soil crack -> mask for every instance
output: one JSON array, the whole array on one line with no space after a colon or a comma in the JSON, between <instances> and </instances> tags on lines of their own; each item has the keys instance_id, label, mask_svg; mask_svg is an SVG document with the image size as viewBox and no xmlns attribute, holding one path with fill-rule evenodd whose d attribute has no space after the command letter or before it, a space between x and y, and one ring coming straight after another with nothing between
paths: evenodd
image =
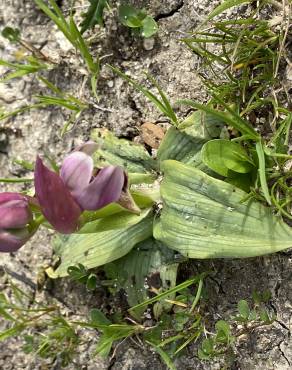
<instances>
[{"instance_id":1,"label":"soil crack","mask_svg":"<svg viewBox=\"0 0 292 370\"><path fill-rule=\"evenodd\" d=\"M175 8L170 10L169 12L165 13L158 14L158 15L154 17L155 21L158 21L162 19L171 17L176 13L181 10L181 9L184 5L184 0L183 0L179 2L179 3Z\"/></svg>"},{"instance_id":2,"label":"soil crack","mask_svg":"<svg viewBox=\"0 0 292 370\"><path fill-rule=\"evenodd\" d=\"M281 341L277 346L280 352L282 357L286 360L289 366L291 366L291 364L289 360L286 356L284 352L281 348L281 344L285 341Z\"/></svg>"}]
</instances>

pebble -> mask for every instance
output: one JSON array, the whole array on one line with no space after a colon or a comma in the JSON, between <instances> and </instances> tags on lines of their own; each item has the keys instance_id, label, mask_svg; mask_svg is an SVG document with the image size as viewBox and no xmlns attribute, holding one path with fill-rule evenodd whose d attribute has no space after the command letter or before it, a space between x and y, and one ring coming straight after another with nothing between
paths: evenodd
<instances>
[{"instance_id":1,"label":"pebble","mask_svg":"<svg viewBox=\"0 0 292 370\"><path fill-rule=\"evenodd\" d=\"M148 51L152 50L154 47L155 43L155 39L153 38L145 38L143 42L143 48Z\"/></svg>"}]
</instances>

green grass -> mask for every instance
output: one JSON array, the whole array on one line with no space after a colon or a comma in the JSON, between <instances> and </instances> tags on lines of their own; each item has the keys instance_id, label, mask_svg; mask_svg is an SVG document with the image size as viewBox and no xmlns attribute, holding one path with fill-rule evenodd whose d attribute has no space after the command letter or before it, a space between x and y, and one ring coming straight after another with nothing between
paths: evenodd
<instances>
[{"instance_id":1,"label":"green grass","mask_svg":"<svg viewBox=\"0 0 292 370\"><path fill-rule=\"evenodd\" d=\"M252 10L242 19L223 21L216 21L215 16L220 15L225 8L236 5L245 1L226 1L214 11L203 25L205 29L201 27L195 32L182 40L190 49L193 53L200 57L201 63L199 73L211 97L209 105L218 115L226 114L230 116L226 121L233 130L230 136L231 140L239 141L248 150L251 157L257 156L258 170L258 175L250 191L254 197L263 196L267 203L274 206L275 210L286 217L291 219L291 192L288 187L291 182L291 171L287 171L287 161L292 158L288 151L289 133L291 122L291 114L287 108L289 98L286 90L282 88L279 78L280 68L285 59L285 49L289 18L284 19L280 28L272 27L268 21L262 18L261 13L265 5L261 4L259 8ZM187 102L192 106L207 111L208 106L204 107L195 102Z\"/></svg>"}]
</instances>

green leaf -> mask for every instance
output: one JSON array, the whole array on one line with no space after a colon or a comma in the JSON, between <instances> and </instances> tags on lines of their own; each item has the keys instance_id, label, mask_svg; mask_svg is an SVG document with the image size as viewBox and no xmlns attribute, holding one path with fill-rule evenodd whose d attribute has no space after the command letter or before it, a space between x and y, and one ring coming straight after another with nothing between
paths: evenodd
<instances>
[{"instance_id":1,"label":"green leaf","mask_svg":"<svg viewBox=\"0 0 292 370\"><path fill-rule=\"evenodd\" d=\"M89 0L90 4L86 13L83 15L84 19L80 25L81 27L80 33L82 34L87 30L94 27L97 23L98 24L103 27L103 13L106 6L108 5L107 0Z\"/></svg>"},{"instance_id":2,"label":"green leaf","mask_svg":"<svg viewBox=\"0 0 292 370\"><path fill-rule=\"evenodd\" d=\"M97 167L103 167L107 165L118 165L122 167L130 173L142 173L147 174L151 171L156 168L156 164L144 147L125 139L120 139L114 136L110 131L102 129L96 129L92 131L91 136L92 140L98 143L100 148L93 155L94 162Z\"/></svg>"},{"instance_id":3,"label":"green leaf","mask_svg":"<svg viewBox=\"0 0 292 370\"><path fill-rule=\"evenodd\" d=\"M86 288L89 290L95 290L97 285L97 277L96 275L91 273L88 277L86 283Z\"/></svg>"},{"instance_id":4,"label":"green leaf","mask_svg":"<svg viewBox=\"0 0 292 370\"><path fill-rule=\"evenodd\" d=\"M207 18L207 22L208 21L212 19L216 16L219 15L224 12L224 11L236 6L238 6L245 3L249 3L253 0L225 0L212 11Z\"/></svg>"},{"instance_id":5,"label":"green leaf","mask_svg":"<svg viewBox=\"0 0 292 370\"><path fill-rule=\"evenodd\" d=\"M178 126L178 128L171 127L167 132L162 141L158 150L157 156L159 161L161 162L168 159L173 159L184 163L191 164L199 168L205 172L211 172L202 162L201 157L201 147L209 140L220 136L220 134L224 126L224 122L215 117L214 115L200 111L196 111L189 116L182 122Z\"/></svg>"},{"instance_id":6,"label":"green leaf","mask_svg":"<svg viewBox=\"0 0 292 370\"><path fill-rule=\"evenodd\" d=\"M245 300L240 300L238 303L238 310L240 315L243 319L248 320L250 313L250 309L247 301Z\"/></svg>"},{"instance_id":7,"label":"green leaf","mask_svg":"<svg viewBox=\"0 0 292 370\"><path fill-rule=\"evenodd\" d=\"M126 292L127 300L130 306L136 305L148 299L149 290L152 286L159 291L169 289L175 287L178 263L174 262L174 253L160 242L150 238L138 244L134 250L122 258L104 267L108 278L116 280L119 289L122 289ZM160 306L158 310L160 314L163 309L167 309L172 306L168 303L160 302ZM135 317L139 319L144 310L144 306L141 310L135 311ZM168 298L173 299L174 295Z\"/></svg>"},{"instance_id":8,"label":"green leaf","mask_svg":"<svg viewBox=\"0 0 292 370\"><path fill-rule=\"evenodd\" d=\"M269 188L268 188L266 175L265 164L265 156L262 143L260 142L262 141L258 141L256 144L256 151L258 156L259 164L259 172L261 187L266 200L269 205L271 205L271 197L269 192Z\"/></svg>"},{"instance_id":9,"label":"green leaf","mask_svg":"<svg viewBox=\"0 0 292 370\"><path fill-rule=\"evenodd\" d=\"M25 328L26 326L23 324L17 324L12 327L8 329L1 332L0 333L0 342L5 340L11 337L19 335Z\"/></svg>"},{"instance_id":10,"label":"green leaf","mask_svg":"<svg viewBox=\"0 0 292 370\"><path fill-rule=\"evenodd\" d=\"M111 321L107 319L105 315L98 309L92 309L90 312L90 317L91 323L98 326L99 325L110 325L111 323Z\"/></svg>"},{"instance_id":11,"label":"green leaf","mask_svg":"<svg viewBox=\"0 0 292 370\"><path fill-rule=\"evenodd\" d=\"M136 244L152 235L152 222L153 224L152 214L147 214L143 213L140 217L140 222L134 225L122 228L98 233L84 234L75 234L68 236L60 236L55 243L55 248L61 259L61 264L54 272L51 267L46 270L49 276L53 278L63 277L68 275L67 268L78 263L82 264L87 268L91 268L103 265L122 257L130 251Z\"/></svg>"},{"instance_id":12,"label":"green leaf","mask_svg":"<svg viewBox=\"0 0 292 370\"><path fill-rule=\"evenodd\" d=\"M203 340L201 347L203 352L207 355L213 354L212 353L214 349L214 340L211 338L207 338Z\"/></svg>"},{"instance_id":13,"label":"green leaf","mask_svg":"<svg viewBox=\"0 0 292 370\"><path fill-rule=\"evenodd\" d=\"M224 181L232 185L241 189L247 193L249 193L249 192L251 188L255 183L256 179L256 172L254 169L253 171L249 173L243 174L229 170L228 173L228 177L224 179Z\"/></svg>"},{"instance_id":14,"label":"green leaf","mask_svg":"<svg viewBox=\"0 0 292 370\"><path fill-rule=\"evenodd\" d=\"M98 233L118 229L125 228L129 227L138 223L142 219L149 213L149 209L146 209L138 215L124 211L102 218L96 220L91 222L86 223L78 232L78 234Z\"/></svg>"},{"instance_id":15,"label":"green leaf","mask_svg":"<svg viewBox=\"0 0 292 370\"><path fill-rule=\"evenodd\" d=\"M208 141L202 148L202 161L211 169L217 173L223 176L227 177L229 170L240 173L246 173L250 172L254 168L254 164L243 147L239 144L232 142L228 140L217 139Z\"/></svg>"},{"instance_id":16,"label":"green leaf","mask_svg":"<svg viewBox=\"0 0 292 370\"><path fill-rule=\"evenodd\" d=\"M116 73L130 84L137 90L141 92L166 116L170 119L172 124L176 125L178 121L175 113L168 99L163 91L155 80L148 75L147 76L155 86L158 90L160 98L154 95L151 91L135 81L129 77L119 69L109 65L108 66L111 70Z\"/></svg>"},{"instance_id":17,"label":"green leaf","mask_svg":"<svg viewBox=\"0 0 292 370\"><path fill-rule=\"evenodd\" d=\"M128 311L131 313L143 307L146 307L150 304L152 304L165 298L169 298L171 296L175 293L187 288L190 285L198 283L206 274L201 274L191 279L187 280L180 284L166 291L159 294L154 297L147 300L135 306L130 308Z\"/></svg>"},{"instance_id":18,"label":"green leaf","mask_svg":"<svg viewBox=\"0 0 292 370\"><path fill-rule=\"evenodd\" d=\"M210 140L215 138L219 138L224 127L225 121L217 117L212 114L200 110L192 113L183 121L178 125L178 129L183 132L187 134L196 138L200 138Z\"/></svg>"},{"instance_id":19,"label":"green leaf","mask_svg":"<svg viewBox=\"0 0 292 370\"><path fill-rule=\"evenodd\" d=\"M227 322L223 320L218 320L220 321L216 322L215 327L217 332L216 335L216 341L222 342L224 343L228 343L230 338L231 333L230 326Z\"/></svg>"},{"instance_id":20,"label":"green leaf","mask_svg":"<svg viewBox=\"0 0 292 370\"><path fill-rule=\"evenodd\" d=\"M80 263L79 263L75 266L69 266L67 270L68 274L73 281L78 281L82 283L86 283L89 273L85 267Z\"/></svg>"},{"instance_id":21,"label":"green leaf","mask_svg":"<svg viewBox=\"0 0 292 370\"><path fill-rule=\"evenodd\" d=\"M201 149L206 140L200 137L196 138L185 133L179 130L174 127L169 128L160 145L157 153L157 157L161 166L162 161L169 159L173 159L181 162L190 164L200 168L206 168L201 160Z\"/></svg>"},{"instance_id":22,"label":"green leaf","mask_svg":"<svg viewBox=\"0 0 292 370\"><path fill-rule=\"evenodd\" d=\"M259 136L250 124L239 116L239 115L232 110L223 102L222 102L218 96L216 96L216 100L218 100L222 106L223 105L227 112L217 110L208 105L204 105L199 103L197 103L191 100L180 100L175 103L181 104L190 106L194 108L202 111L215 117L220 121L222 121L241 132L243 134L247 135L250 139L258 140ZM212 96L215 98L215 95Z\"/></svg>"},{"instance_id":23,"label":"green leaf","mask_svg":"<svg viewBox=\"0 0 292 370\"><path fill-rule=\"evenodd\" d=\"M120 5L118 12L119 14L119 19L123 25L124 25L131 28L138 28L143 26L142 20L146 17L146 14L136 9L132 6L128 4L124 4L126 5Z\"/></svg>"},{"instance_id":24,"label":"green leaf","mask_svg":"<svg viewBox=\"0 0 292 370\"><path fill-rule=\"evenodd\" d=\"M3 37L7 39L11 42L13 43L17 43L19 41L20 35L20 30L16 28L9 27L5 27L2 31L1 33Z\"/></svg>"},{"instance_id":25,"label":"green leaf","mask_svg":"<svg viewBox=\"0 0 292 370\"><path fill-rule=\"evenodd\" d=\"M142 26L141 35L146 38L148 38L154 35L158 30L158 26L155 20L150 16L146 16L143 20L142 22Z\"/></svg>"},{"instance_id":26,"label":"green leaf","mask_svg":"<svg viewBox=\"0 0 292 370\"><path fill-rule=\"evenodd\" d=\"M104 358L108 357L108 356L110 352L114 341L111 337L109 339L106 335L102 335L99 340L98 344L96 348L95 353Z\"/></svg>"},{"instance_id":27,"label":"green leaf","mask_svg":"<svg viewBox=\"0 0 292 370\"><path fill-rule=\"evenodd\" d=\"M161 358L164 362L169 370L176 370L176 368L169 355L163 350L160 347L153 343L149 341L147 341L148 344L152 346L155 351L159 354Z\"/></svg>"},{"instance_id":28,"label":"green leaf","mask_svg":"<svg viewBox=\"0 0 292 370\"><path fill-rule=\"evenodd\" d=\"M192 258L226 258L230 257L237 258L257 256L276 252L291 247L292 229L278 217L274 216L271 209L250 198L244 205L241 200L246 197L246 193L225 182L211 177L194 167L174 161L168 160L163 163L162 169L164 173L164 179L161 185L161 194L163 202L163 207L160 218L156 223L154 229L154 237L170 247L178 251L184 256Z\"/></svg>"},{"instance_id":29,"label":"green leaf","mask_svg":"<svg viewBox=\"0 0 292 370\"><path fill-rule=\"evenodd\" d=\"M114 324L113 324L107 325L98 326L99 330L103 331L103 334L100 339L96 349L96 353L104 357L108 356L112 346L113 342L117 340L123 339L135 334L138 334L144 330L144 327L137 325Z\"/></svg>"}]
</instances>

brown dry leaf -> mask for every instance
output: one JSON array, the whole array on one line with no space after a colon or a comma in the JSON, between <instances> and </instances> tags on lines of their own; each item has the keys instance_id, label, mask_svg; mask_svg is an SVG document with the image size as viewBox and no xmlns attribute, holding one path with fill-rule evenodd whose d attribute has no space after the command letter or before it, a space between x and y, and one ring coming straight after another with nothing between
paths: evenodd
<instances>
[{"instance_id":1,"label":"brown dry leaf","mask_svg":"<svg viewBox=\"0 0 292 370\"><path fill-rule=\"evenodd\" d=\"M165 134L163 129L159 126L149 122L145 122L141 127L141 135L144 142L152 148L154 149L158 149L159 145Z\"/></svg>"}]
</instances>

